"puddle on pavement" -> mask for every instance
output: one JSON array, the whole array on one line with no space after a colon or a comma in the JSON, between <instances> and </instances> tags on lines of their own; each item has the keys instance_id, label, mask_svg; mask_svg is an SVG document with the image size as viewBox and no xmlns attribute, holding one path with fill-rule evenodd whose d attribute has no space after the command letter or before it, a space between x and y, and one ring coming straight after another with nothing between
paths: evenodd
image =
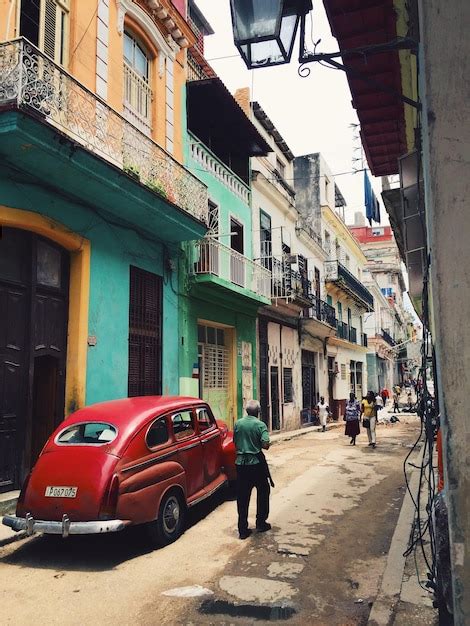
<instances>
[{"instance_id":1,"label":"puddle on pavement","mask_svg":"<svg viewBox=\"0 0 470 626\"><path fill-rule=\"evenodd\" d=\"M231 617L238 617L258 619L268 621L273 621L286 620L295 615L297 611L293 606L281 604L275 605L239 604L223 600L205 600L199 608L199 613L206 615L227 615Z\"/></svg>"}]
</instances>

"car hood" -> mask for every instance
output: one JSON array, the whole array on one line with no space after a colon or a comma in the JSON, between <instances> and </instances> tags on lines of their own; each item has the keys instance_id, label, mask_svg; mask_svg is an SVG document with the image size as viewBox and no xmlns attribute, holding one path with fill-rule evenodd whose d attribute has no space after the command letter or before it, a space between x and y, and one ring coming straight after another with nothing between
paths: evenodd
<instances>
[{"instance_id":1,"label":"car hood","mask_svg":"<svg viewBox=\"0 0 470 626\"><path fill-rule=\"evenodd\" d=\"M106 452L101 448L94 448L90 446L65 446L55 448L42 453L33 469L25 492L20 498L16 514L23 517L26 513L30 513L35 519L60 521L65 513L71 521L89 521L99 519L100 507L119 458ZM62 487L77 487L76 497L46 497L46 488L51 486Z\"/></svg>"}]
</instances>

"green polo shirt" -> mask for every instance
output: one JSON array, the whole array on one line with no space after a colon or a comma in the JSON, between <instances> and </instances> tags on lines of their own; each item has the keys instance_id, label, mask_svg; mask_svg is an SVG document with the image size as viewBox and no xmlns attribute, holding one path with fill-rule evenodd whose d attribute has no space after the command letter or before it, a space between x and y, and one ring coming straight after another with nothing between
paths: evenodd
<instances>
[{"instance_id":1,"label":"green polo shirt","mask_svg":"<svg viewBox=\"0 0 470 626\"><path fill-rule=\"evenodd\" d=\"M266 425L258 418L251 416L245 416L235 422L234 433L234 441L237 453L236 462L237 465L250 465L260 463L257 454L262 450L262 443L270 443L269 434Z\"/></svg>"}]
</instances>

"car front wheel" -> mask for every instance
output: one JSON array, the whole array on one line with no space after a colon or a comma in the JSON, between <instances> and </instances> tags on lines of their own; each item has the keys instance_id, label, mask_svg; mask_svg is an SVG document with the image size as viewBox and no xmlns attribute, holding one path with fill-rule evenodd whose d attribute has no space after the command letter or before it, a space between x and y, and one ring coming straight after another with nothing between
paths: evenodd
<instances>
[{"instance_id":1,"label":"car front wheel","mask_svg":"<svg viewBox=\"0 0 470 626\"><path fill-rule=\"evenodd\" d=\"M172 491L163 497L160 507L158 517L155 521L149 525L149 532L151 540L155 545L162 546L167 545L175 541L183 533L186 509L182 497L179 493Z\"/></svg>"}]
</instances>

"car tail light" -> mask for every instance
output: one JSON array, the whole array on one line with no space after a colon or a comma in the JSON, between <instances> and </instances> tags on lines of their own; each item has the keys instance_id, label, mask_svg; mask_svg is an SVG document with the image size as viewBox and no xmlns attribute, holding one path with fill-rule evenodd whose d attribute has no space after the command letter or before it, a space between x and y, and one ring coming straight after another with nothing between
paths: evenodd
<instances>
[{"instance_id":1,"label":"car tail light","mask_svg":"<svg viewBox=\"0 0 470 626\"><path fill-rule=\"evenodd\" d=\"M108 487L105 491L103 499L100 510L100 519L112 519L115 517L116 509L118 501L119 489L119 480L118 475L114 474L111 479L109 483Z\"/></svg>"},{"instance_id":2,"label":"car tail light","mask_svg":"<svg viewBox=\"0 0 470 626\"><path fill-rule=\"evenodd\" d=\"M17 512L21 511L23 507L27 490L31 476L31 471L26 477L23 483L17 503Z\"/></svg>"}]
</instances>

